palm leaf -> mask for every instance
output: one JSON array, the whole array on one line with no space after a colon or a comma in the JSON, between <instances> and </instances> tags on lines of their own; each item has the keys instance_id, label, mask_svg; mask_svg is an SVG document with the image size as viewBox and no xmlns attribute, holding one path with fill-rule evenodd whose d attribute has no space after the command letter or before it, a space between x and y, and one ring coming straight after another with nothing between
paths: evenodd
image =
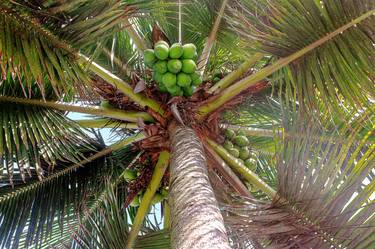
<instances>
[{"instance_id":1,"label":"palm leaf","mask_svg":"<svg viewBox=\"0 0 375 249\"><path fill-rule=\"evenodd\" d=\"M288 138L282 143L278 157L278 193L272 203L258 201L254 199L247 199L245 205L240 204L227 207L232 216L228 221L236 232L237 236L241 236L243 240L262 237L265 244L269 244L277 248L303 247L322 248L338 248L342 247L355 248L366 248L372 241L370 235L375 223L373 215L375 204L371 198L374 183L370 177L374 162L374 146L366 144L368 136L360 141L356 140L358 129L351 132L344 128L327 139L317 140L315 136L321 135L325 130L314 125L304 125L299 118L294 126L287 128L291 132L302 132L303 136ZM343 138L342 142L337 142L337 135ZM372 134L374 130L367 134Z\"/></svg>"},{"instance_id":2,"label":"palm leaf","mask_svg":"<svg viewBox=\"0 0 375 249\"><path fill-rule=\"evenodd\" d=\"M291 73L285 73L276 81L287 90L297 91L297 96L291 96L309 109L316 109L318 100L323 100L325 105L329 106L332 111L342 111L341 103L355 108L367 106L370 98L374 98L374 67L373 60L375 53L373 47L375 39L374 35L375 17L372 16L357 25L353 28L307 54L289 66ZM375 5L373 1L369 0L353 1L307 1L297 0L276 2L244 0L238 9L234 9L240 14L235 17L233 23L235 29L247 38L257 42L261 51L271 54L276 58L286 57L314 42L366 12L375 10Z\"/></svg>"}]
</instances>

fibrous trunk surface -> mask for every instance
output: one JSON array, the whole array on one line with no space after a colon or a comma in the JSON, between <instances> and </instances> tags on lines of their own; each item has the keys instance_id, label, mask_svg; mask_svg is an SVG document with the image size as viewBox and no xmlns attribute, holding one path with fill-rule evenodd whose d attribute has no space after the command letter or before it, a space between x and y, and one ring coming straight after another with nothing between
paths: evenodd
<instances>
[{"instance_id":1,"label":"fibrous trunk surface","mask_svg":"<svg viewBox=\"0 0 375 249\"><path fill-rule=\"evenodd\" d=\"M222 216L209 181L206 165L205 157L202 145L192 128L177 126L170 129L171 145L171 151L172 155L170 167L171 177L170 203L171 207L171 237L172 249L228 249L230 248Z\"/></svg>"}]
</instances>

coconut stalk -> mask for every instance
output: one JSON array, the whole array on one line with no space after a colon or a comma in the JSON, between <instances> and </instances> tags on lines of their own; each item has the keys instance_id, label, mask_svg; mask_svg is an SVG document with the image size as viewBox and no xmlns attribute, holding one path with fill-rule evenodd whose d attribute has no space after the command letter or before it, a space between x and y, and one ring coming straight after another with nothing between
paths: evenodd
<instances>
[{"instance_id":1,"label":"coconut stalk","mask_svg":"<svg viewBox=\"0 0 375 249\"><path fill-rule=\"evenodd\" d=\"M213 93L219 92L221 90L226 88L250 69L257 62L263 57L263 53L257 53L253 55L239 66L238 68L230 73L214 85L207 91L212 94Z\"/></svg>"},{"instance_id":2,"label":"coconut stalk","mask_svg":"<svg viewBox=\"0 0 375 249\"><path fill-rule=\"evenodd\" d=\"M213 46L216 39L218 30L223 16L224 14L225 8L227 4L228 0L223 0L219 13L215 20L214 25L211 31L201 55L198 61L198 65L197 67L200 72L202 76L204 72Z\"/></svg>"},{"instance_id":3,"label":"coconut stalk","mask_svg":"<svg viewBox=\"0 0 375 249\"><path fill-rule=\"evenodd\" d=\"M81 63L86 63L89 69L108 83L112 84L119 90L128 97L134 102L143 108L148 107L163 116L164 116L165 112L159 103L139 93L135 93L132 87L120 78L107 70L96 63L92 61L87 57L81 54L79 59Z\"/></svg>"},{"instance_id":4,"label":"coconut stalk","mask_svg":"<svg viewBox=\"0 0 375 249\"><path fill-rule=\"evenodd\" d=\"M171 210L171 249L228 249L230 248L222 216L212 188L208 176L205 157L202 145L196 134L192 129L185 126L177 126L173 124L169 127L171 142L171 162L170 166L171 180L169 199Z\"/></svg>"},{"instance_id":5,"label":"coconut stalk","mask_svg":"<svg viewBox=\"0 0 375 249\"><path fill-rule=\"evenodd\" d=\"M73 120L82 127L87 128L117 128L134 129L138 129L138 127L137 123L131 123L117 122L107 118L102 118L98 119L91 119Z\"/></svg>"},{"instance_id":6,"label":"coconut stalk","mask_svg":"<svg viewBox=\"0 0 375 249\"><path fill-rule=\"evenodd\" d=\"M147 112L126 111L115 108L104 108L83 106L79 106L70 104L53 102L54 101L46 101L35 99L30 99L4 96L0 96L0 102L9 102L18 103L26 105L45 107L51 108L63 111L75 112L79 113L95 115L125 121L136 122L140 119L145 120L143 121L153 122L154 120Z\"/></svg>"},{"instance_id":7,"label":"coconut stalk","mask_svg":"<svg viewBox=\"0 0 375 249\"><path fill-rule=\"evenodd\" d=\"M237 191L237 193L243 196L248 197L252 197L251 193L249 191L239 178L225 162L216 152L206 144L204 144L206 150L214 160L215 164L211 167L213 167L218 170L225 180L230 184L233 189Z\"/></svg>"},{"instance_id":8,"label":"coconut stalk","mask_svg":"<svg viewBox=\"0 0 375 249\"><path fill-rule=\"evenodd\" d=\"M164 229L169 229L170 227L170 208L169 204L167 200L164 200L163 205L163 212L164 218L163 223L164 221Z\"/></svg>"},{"instance_id":9,"label":"coconut stalk","mask_svg":"<svg viewBox=\"0 0 375 249\"><path fill-rule=\"evenodd\" d=\"M266 194L272 199L276 196L276 191L273 189L266 183L256 174L250 170L244 165L236 158L231 155L221 146L217 144L213 141L209 139L206 139L207 142L212 149L228 164L231 168L242 176L245 180L254 185L259 189L263 191Z\"/></svg>"},{"instance_id":10,"label":"coconut stalk","mask_svg":"<svg viewBox=\"0 0 375 249\"><path fill-rule=\"evenodd\" d=\"M208 114L214 111L248 88L265 79L273 73L277 71L292 62L325 43L366 19L374 15L375 14L375 10L371 10L363 14L359 17L346 24L316 41L296 52L286 57L282 58L278 60L274 63L245 78L230 86L222 91L212 100L208 102L203 105L198 109L199 117L202 118Z\"/></svg>"},{"instance_id":11,"label":"coconut stalk","mask_svg":"<svg viewBox=\"0 0 375 249\"><path fill-rule=\"evenodd\" d=\"M137 237L143 222L144 218L147 214L151 205L154 196L157 190L160 186L160 183L168 166L170 153L166 151L162 151L159 155L158 161L155 167L150 184L149 185L146 190L139 207L136 216L132 225L131 231L128 238L126 249L131 249L132 248Z\"/></svg>"}]
</instances>

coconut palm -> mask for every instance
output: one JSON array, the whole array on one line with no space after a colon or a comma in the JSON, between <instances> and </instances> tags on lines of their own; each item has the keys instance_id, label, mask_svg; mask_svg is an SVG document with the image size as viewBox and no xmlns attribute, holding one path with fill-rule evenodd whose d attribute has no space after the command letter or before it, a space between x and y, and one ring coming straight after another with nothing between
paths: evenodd
<instances>
[{"instance_id":1,"label":"coconut palm","mask_svg":"<svg viewBox=\"0 0 375 249\"><path fill-rule=\"evenodd\" d=\"M58 0L3 0L0 4L0 62L1 68L0 97L0 248L329 248L373 248L375 244L374 112L375 74L375 2L371 0L284 0L280 1L258 0L187 0L183 1L83 0L62 1ZM154 46L160 39L169 43L194 43L198 53L198 70L204 81L189 98L160 92L143 60L143 51ZM101 134L109 127L114 141L107 143ZM241 159L231 146L230 140L241 147Z\"/></svg>"}]
</instances>

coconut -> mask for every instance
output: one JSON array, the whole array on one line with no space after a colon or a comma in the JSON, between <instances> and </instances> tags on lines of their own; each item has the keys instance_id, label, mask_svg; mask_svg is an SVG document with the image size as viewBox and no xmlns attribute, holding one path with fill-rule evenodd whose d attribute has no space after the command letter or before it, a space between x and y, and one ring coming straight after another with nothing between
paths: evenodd
<instances>
[{"instance_id":1,"label":"coconut","mask_svg":"<svg viewBox=\"0 0 375 249\"><path fill-rule=\"evenodd\" d=\"M239 157L239 150L236 148L230 148L228 151L231 155L235 157Z\"/></svg>"},{"instance_id":2,"label":"coconut","mask_svg":"<svg viewBox=\"0 0 375 249\"><path fill-rule=\"evenodd\" d=\"M154 50L150 49L146 49L144 52L144 60L147 66L148 65L152 65L156 60L155 53L154 55Z\"/></svg>"},{"instance_id":3,"label":"coconut","mask_svg":"<svg viewBox=\"0 0 375 249\"><path fill-rule=\"evenodd\" d=\"M134 170L130 169L126 169L123 174L124 179L128 182L129 182L137 178L137 172Z\"/></svg>"},{"instance_id":4,"label":"coconut","mask_svg":"<svg viewBox=\"0 0 375 249\"><path fill-rule=\"evenodd\" d=\"M190 43L183 45L183 53L182 57L185 59L193 59L196 53L196 46L194 44Z\"/></svg>"},{"instance_id":5,"label":"coconut","mask_svg":"<svg viewBox=\"0 0 375 249\"><path fill-rule=\"evenodd\" d=\"M176 83L177 79L175 74L168 72L164 74L162 79L162 83L165 85L169 92L169 88L176 85Z\"/></svg>"},{"instance_id":6,"label":"coconut","mask_svg":"<svg viewBox=\"0 0 375 249\"><path fill-rule=\"evenodd\" d=\"M191 79L189 75L184 73L179 73L177 76L177 85L179 85L181 87L186 87L190 86L191 82Z\"/></svg>"},{"instance_id":7,"label":"coconut","mask_svg":"<svg viewBox=\"0 0 375 249\"><path fill-rule=\"evenodd\" d=\"M240 136L246 136L246 133L243 131L241 130L237 132L237 135Z\"/></svg>"},{"instance_id":8,"label":"coconut","mask_svg":"<svg viewBox=\"0 0 375 249\"><path fill-rule=\"evenodd\" d=\"M164 44L160 43L156 45L154 49L154 53L157 58L161 60L163 60L167 59L169 54L169 50L168 46L167 46Z\"/></svg>"},{"instance_id":9,"label":"coconut","mask_svg":"<svg viewBox=\"0 0 375 249\"><path fill-rule=\"evenodd\" d=\"M190 75L190 76L192 79L192 85L197 86L201 84L202 83L202 79L199 73L197 72L195 72Z\"/></svg>"},{"instance_id":10,"label":"coconut","mask_svg":"<svg viewBox=\"0 0 375 249\"><path fill-rule=\"evenodd\" d=\"M249 142L246 136L240 135L236 135L238 136L234 137L234 141L237 145L241 147L246 146L250 145L249 144Z\"/></svg>"},{"instance_id":11,"label":"coconut","mask_svg":"<svg viewBox=\"0 0 375 249\"><path fill-rule=\"evenodd\" d=\"M168 92L168 91L165 85L161 82L161 83L158 84L158 89L159 87L160 92L164 93Z\"/></svg>"},{"instance_id":12,"label":"coconut","mask_svg":"<svg viewBox=\"0 0 375 249\"><path fill-rule=\"evenodd\" d=\"M189 74L191 74L195 72L196 70L196 65L194 61L190 59L186 59L182 60L182 72Z\"/></svg>"},{"instance_id":13,"label":"coconut","mask_svg":"<svg viewBox=\"0 0 375 249\"><path fill-rule=\"evenodd\" d=\"M156 192L152 200L152 203L153 205L158 203L162 201L164 198L164 197L161 193L157 192Z\"/></svg>"},{"instance_id":14,"label":"coconut","mask_svg":"<svg viewBox=\"0 0 375 249\"><path fill-rule=\"evenodd\" d=\"M131 203L130 202L130 206L134 207L138 207L140 204L140 196L138 195L136 195L133 199Z\"/></svg>"},{"instance_id":15,"label":"coconut","mask_svg":"<svg viewBox=\"0 0 375 249\"><path fill-rule=\"evenodd\" d=\"M106 109L113 108L113 107L109 102L108 100L104 100L102 101L101 102L100 107L104 109Z\"/></svg>"},{"instance_id":16,"label":"coconut","mask_svg":"<svg viewBox=\"0 0 375 249\"><path fill-rule=\"evenodd\" d=\"M185 96L189 97L192 96L195 90L195 87L193 86L187 86L189 87L184 87L182 88L184 93L184 97Z\"/></svg>"},{"instance_id":17,"label":"coconut","mask_svg":"<svg viewBox=\"0 0 375 249\"><path fill-rule=\"evenodd\" d=\"M228 150L234 147L233 143L227 140L226 140L223 145L224 148Z\"/></svg>"},{"instance_id":18,"label":"coconut","mask_svg":"<svg viewBox=\"0 0 375 249\"><path fill-rule=\"evenodd\" d=\"M169 49L169 45L166 41L162 40L159 40L159 41L155 43L155 47L160 44L167 46Z\"/></svg>"},{"instance_id":19,"label":"coconut","mask_svg":"<svg viewBox=\"0 0 375 249\"><path fill-rule=\"evenodd\" d=\"M169 72L176 74L181 71L182 65L181 61L177 59L172 59L168 61L167 66Z\"/></svg>"},{"instance_id":20,"label":"coconut","mask_svg":"<svg viewBox=\"0 0 375 249\"><path fill-rule=\"evenodd\" d=\"M251 171L255 172L257 168L257 165L255 160L250 158L248 159L246 159L245 162L245 166L251 170Z\"/></svg>"},{"instance_id":21,"label":"coconut","mask_svg":"<svg viewBox=\"0 0 375 249\"><path fill-rule=\"evenodd\" d=\"M153 79L158 83L162 83L163 74L159 73L155 71L153 73Z\"/></svg>"},{"instance_id":22,"label":"coconut","mask_svg":"<svg viewBox=\"0 0 375 249\"><path fill-rule=\"evenodd\" d=\"M179 43L174 43L170 48L169 53L169 57L173 59L177 59L181 57L183 54L183 48L181 44Z\"/></svg>"},{"instance_id":23,"label":"coconut","mask_svg":"<svg viewBox=\"0 0 375 249\"><path fill-rule=\"evenodd\" d=\"M167 62L165 61L157 61L154 65L154 71L155 71L160 74L165 74L168 70L167 66Z\"/></svg>"},{"instance_id":24,"label":"coconut","mask_svg":"<svg viewBox=\"0 0 375 249\"><path fill-rule=\"evenodd\" d=\"M239 157L244 160L248 159L250 156L250 152L248 148L246 147L242 147L239 152L240 152L240 153Z\"/></svg>"},{"instance_id":25,"label":"coconut","mask_svg":"<svg viewBox=\"0 0 375 249\"><path fill-rule=\"evenodd\" d=\"M220 81L221 79L218 77L214 77L213 82L216 83Z\"/></svg>"},{"instance_id":26,"label":"coconut","mask_svg":"<svg viewBox=\"0 0 375 249\"><path fill-rule=\"evenodd\" d=\"M235 137L235 133L232 129L229 129L225 130L225 136L229 139L233 139Z\"/></svg>"}]
</instances>

